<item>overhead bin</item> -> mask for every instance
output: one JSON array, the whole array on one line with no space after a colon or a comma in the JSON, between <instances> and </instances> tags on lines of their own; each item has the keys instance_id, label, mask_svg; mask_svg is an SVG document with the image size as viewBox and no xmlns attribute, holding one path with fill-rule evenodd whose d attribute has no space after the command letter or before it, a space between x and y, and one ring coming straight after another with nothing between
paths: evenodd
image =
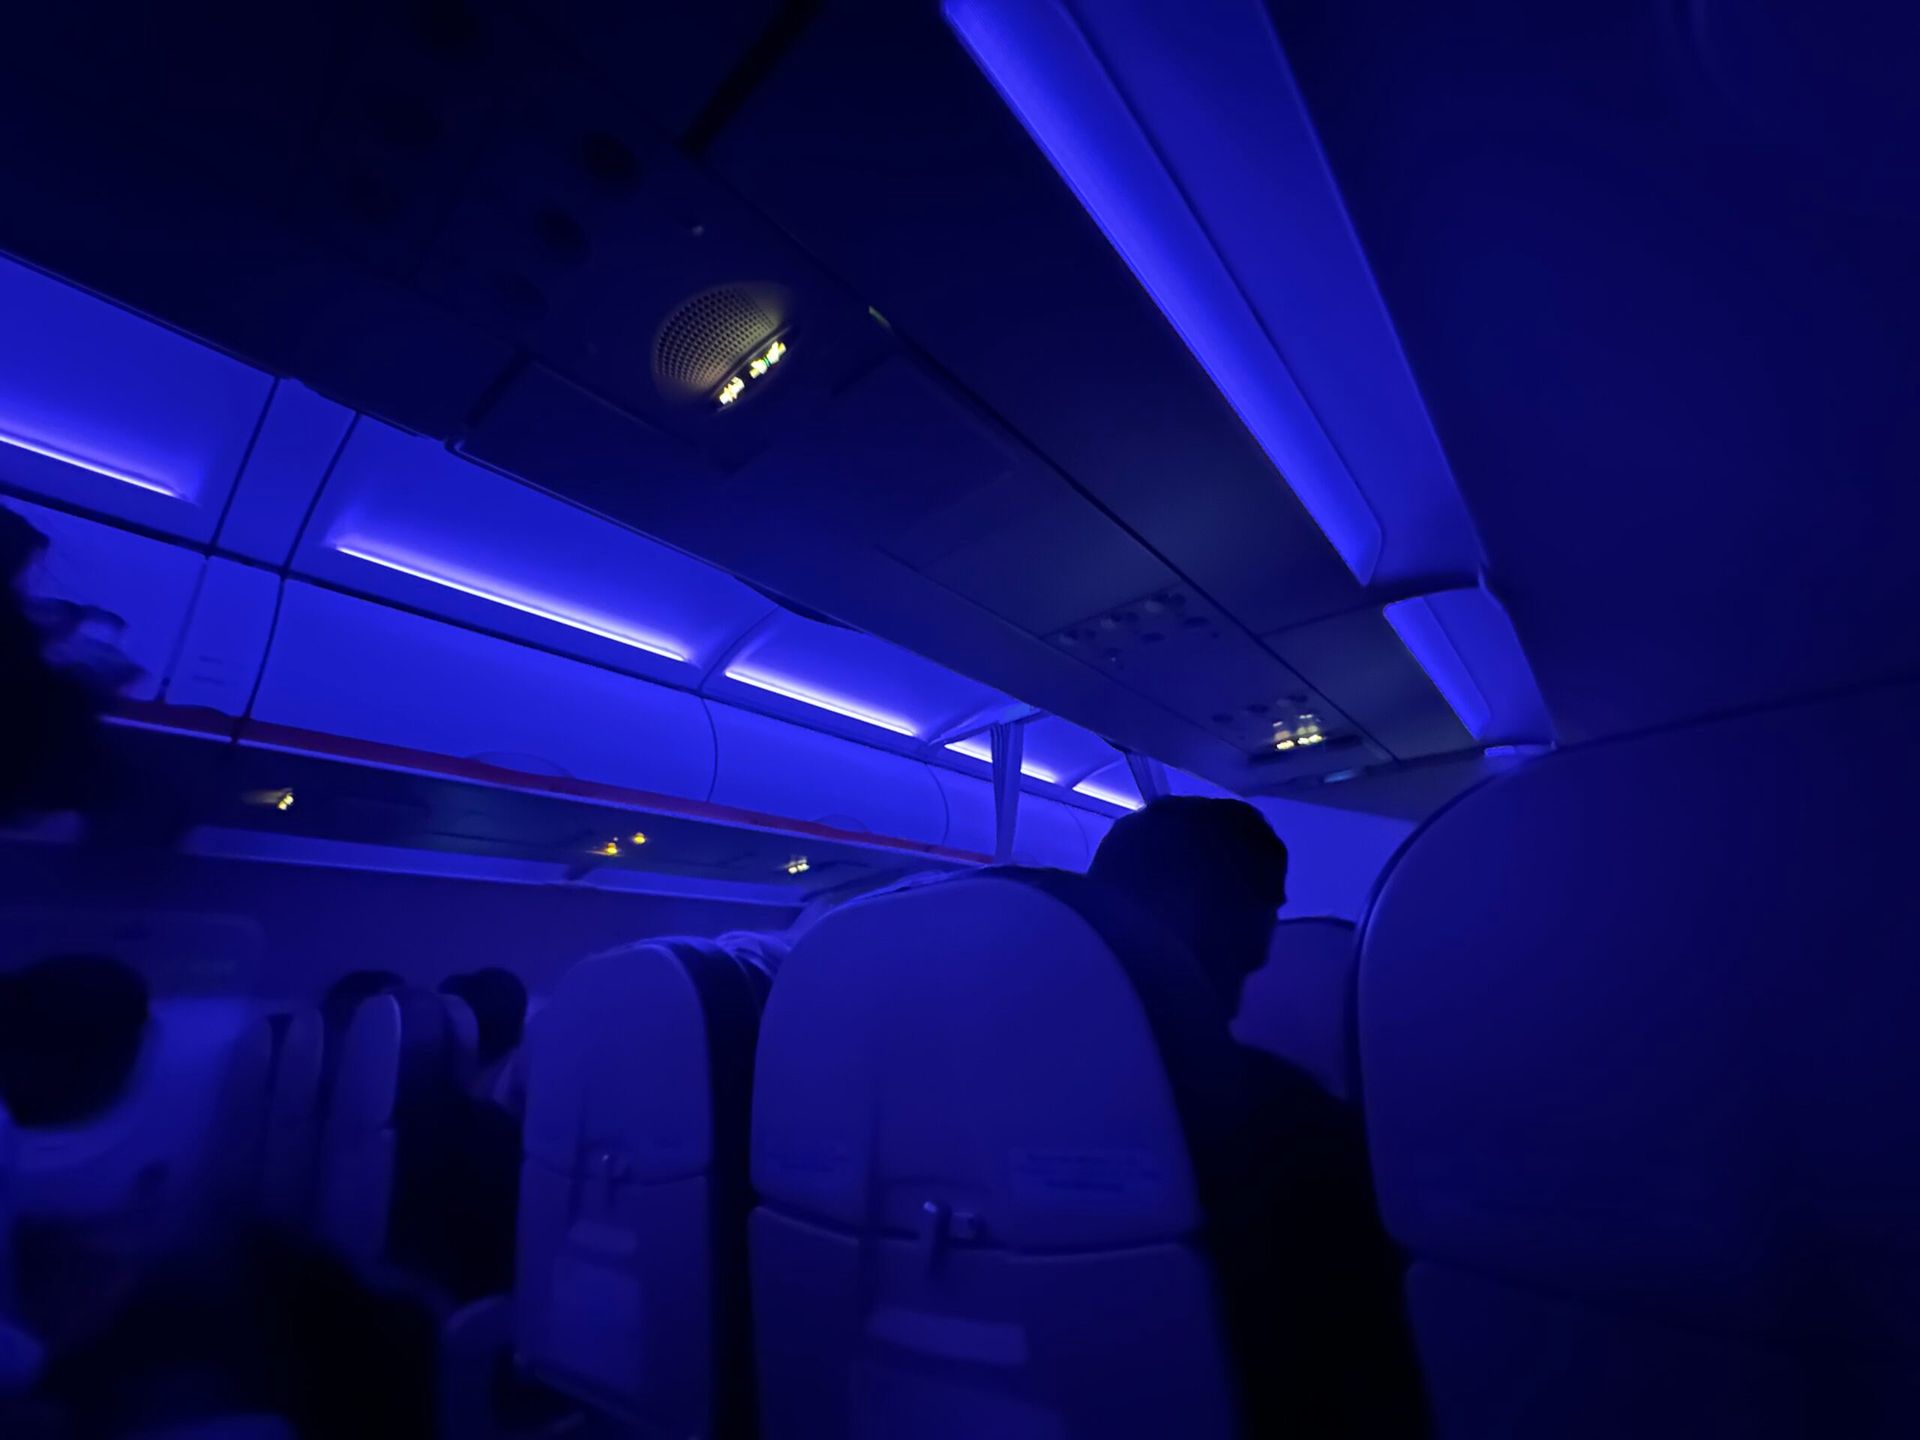
<instances>
[{"instance_id":1,"label":"overhead bin","mask_svg":"<svg viewBox=\"0 0 1920 1440\"><path fill-rule=\"evenodd\" d=\"M722 704L709 704L718 767L711 797L714 802L858 832L928 844L952 844L941 784L926 763Z\"/></svg>"},{"instance_id":2,"label":"overhead bin","mask_svg":"<svg viewBox=\"0 0 1920 1440\"><path fill-rule=\"evenodd\" d=\"M239 471L272 384L267 375L132 313L18 263L0 260L0 313L7 317L6 345L0 348L0 480L55 500L198 542L209 541Z\"/></svg>"},{"instance_id":3,"label":"overhead bin","mask_svg":"<svg viewBox=\"0 0 1920 1440\"><path fill-rule=\"evenodd\" d=\"M296 569L322 580L641 675L688 687L732 642L775 608L770 601L723 571L449 452L432 442L362 418L338 459L295 559Z\"/></svg>"},{"instance_id":4,"label":"overhead bin","mask_svg":"<svg viewBox=\"0 0 1920 1440\"><path fill-rule=\"evenodd\" d=\"M289 582L253 714L254 719L465 759L483 759L512 768L556 770L570 777L704 801L714 782L714 735L699 697L300 582Z\"/></svg>"}]
</instances>

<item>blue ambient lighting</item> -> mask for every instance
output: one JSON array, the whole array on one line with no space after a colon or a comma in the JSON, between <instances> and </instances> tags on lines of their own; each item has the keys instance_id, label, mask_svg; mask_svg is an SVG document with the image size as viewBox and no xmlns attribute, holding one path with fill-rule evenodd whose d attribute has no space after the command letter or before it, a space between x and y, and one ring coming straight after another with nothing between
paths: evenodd
<instances>
[{"instance_id":1,"label":"blue ambient lighting","mask_svg":"<svg viewBox=\"0 0 1920 1440\"><path fill-rule=\"evenodd\" d=\"M1072 787L1075 792L1112 805L1130 810L1141 809L1144 801L1123 795L1092 783L1083 781Z\"/></svg>"},{"instance_id":2,"label":"blue ambient lighting","mask_svg":"<svg viewBox=\"0 0 1920 1440\"><path fill-rule=\"evenodd\" d=\"M1358 580L1369 582L1384 544L1383 528L1199 219L1083 35L1062 6L1014 0L946 0L944 15L974 59L1185 342Z\"/></svg>"},{"instance_id":3,"label":"blue ambient lighting","mask_svg":"<svg viewBox=\"0 0 1920 1440\"><path fill-rule=\"evenodd\" d=\"M178 490L151 478L113 467L13 433L0 432L0 443L151 492L175 499L185 499Z\"/></svg>"},{"instance_id":4,"label":"blue ambient lighting","mask_svg":"<svg viewBox=\"0 0 1920 1440\"><path fill-rule=\"evenodd\" d=\"M1470 734L1477 739L1485 733L1491 714L1490 706L1427 598L1414 597L1384 606L1383 615Z\"/></svg>"},{"instance_id":5,"label":"blue ambient lighting","mask_svg":"<svg viewBox=\"0 0 1920 1440\"><path fill-rule=\"evenodd\" d=\"M916 736L916 730L904 721L865 710L838 698L826 695L789 681L740 667L729 667L724 672L726 678L763 690L781 697L908 737Z\"/></svg>"},{"instance_id":6,"label":"blue ambient lighting","mask_svg":"<svg viewBox=\"0 0 1920 1440\"><path fill-rule=\"evenodd\" d=\"M991 747L975 739L964 739L948 743L944 748L988 764L992 763ZM1058 776L1044 768L1022 761L1021 774L1048 784L1060 784Z\"/></svg>"},{"instance_id":7,"label":"blue ambient lighting","mask_svg":"<svg viewBox=\"0 0 1920 1440\"><path fill-rule=\"evenodd\" d=\"M523 613L677 662L686 663L689 657L683 652L655 638L634 633L609 620L568 611L543 597L510 593L509 588L491 580L459 572L416 557L381 552L358 540L348 543L336 543L331 547L338 553Z\"/></svg>"}]
</instances>

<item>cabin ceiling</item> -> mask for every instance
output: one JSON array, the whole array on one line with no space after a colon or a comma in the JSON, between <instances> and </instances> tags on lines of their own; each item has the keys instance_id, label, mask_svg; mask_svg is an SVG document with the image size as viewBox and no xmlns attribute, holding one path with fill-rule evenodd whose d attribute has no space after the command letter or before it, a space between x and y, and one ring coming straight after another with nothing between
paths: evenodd
<instances>
[{"instance_id":1,"label":"cabin ceiling","mask_svg":"<svg viewBox=\"0 0 1920 1440\"><path fill-rule=\"evenodd\" d=\"M1381 613L1402 595L1474 582L1471 560L1392 586L1364 586L929 3L767 3L728 6L490 5L219 7L133 20L79 4L23 14L0 76L0 247L233 352L1048 712L1233 788L1419 814L1485 772L1481 744L1538 735L1472 735ZM1652 3L1595 17L1508 3L1412 17L1372 1L1273 7L1277 30L1478 535L1491 587L1511 614L1561 739L1585 739L1920 665L1920 572L1900 554L1920 510L1895 469L1914 455L1914 151L1874 146L1870 94L1840 145L1730 120L1778 77L1777 38L1703 5L1690 32ZM651 374L663 320L686 297L734 283L767 287L793 328L790 367L730 415L668 392ZM1271 755L1275 716L1318 713L1343 743L1313 754ZM514 529L470 539L510 566ZM487 524L451 510L445 534ZM1332 790L1318 777L1373 770Z\"/></svg>"}]
</instances>

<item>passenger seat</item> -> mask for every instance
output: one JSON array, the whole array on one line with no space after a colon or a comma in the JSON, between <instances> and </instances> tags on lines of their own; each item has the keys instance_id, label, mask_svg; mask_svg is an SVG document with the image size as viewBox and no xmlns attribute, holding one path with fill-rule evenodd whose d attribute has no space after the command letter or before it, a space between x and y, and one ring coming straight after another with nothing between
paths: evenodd
<instances>
[{"instance_id":1,"label":"passenger seat","mask_svg":"<svg viewBox=\"0 0 1920 1440\"><path fill-rule=\"evenodd\" d=\"M571 968L531 1029L516 1297L518 1346L522 1361L544 1382L612 1417L664 1435L733 1437L753 1434L744 1231L748 1203L746 1156L753 1059L765 978L709 941L677 939L637 943L584 961Z\"/></svg>"},{"instance_id":2,"label":"passenger seat","mask_svg":"<svg viewBox=\"0 0 1920 1440\"><path fill-rule=\"evenodd\" d=\"M1131 970L1074 902L1095 899L1079 876L989 872L859 901L824 917L795 947L768 1002L755 1080L752 1175L761 1200L750 1226L763 1433L770 1440L897 1437L901 1440L1063 1440L1069 1436L1222 1438L1237 1433L1228 1354L1183 1113Z\"/></svg>"}]
</instances>

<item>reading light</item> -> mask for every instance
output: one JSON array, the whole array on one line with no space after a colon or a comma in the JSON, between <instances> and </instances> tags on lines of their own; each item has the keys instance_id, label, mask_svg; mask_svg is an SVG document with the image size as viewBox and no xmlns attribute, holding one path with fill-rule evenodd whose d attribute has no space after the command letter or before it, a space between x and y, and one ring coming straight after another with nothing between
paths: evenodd
<instances>
[{"instance_id":1,"label":"reading light","mask_svg":"<svg viewBox=\"0 0 1920 1440\"><path fill-rule=\"evenodd\" d=\"M741 667L728 667L724 672L726 678L760 689L787 699L909 737L916 736L914 728L901 720L867 711L837 698L816 692L786 680Z\"/></svg>"},{"instance_id":2,"label":"reading light","mask_svg":"<svg viewBox=\"0 0 1920 1440\"><path fill-rule=\"evenodd\" d=\"M280 794L274 802L274 808L278 811L283 813L290 810L296 801L292 788L288 788Z\"/></svg>"},{"instance_id":3,"label":"reading light","mask_svg":"<svg viewBox=\"0 0 1920 1440\"><path fill-rule=\"evenodd\" d=\"M992 764L992 755L990 747L972 738L948 743L945 748L988 764ZM1042 767L1028 764L1023 760L1021 774L1048 784L1060 784L1058 776Z\"/></svg>"},{"instance_id":4,"label":"reading light","mask_svg":"<svg viewBox=\"0 0 1920 1440\"><path fill-rule=\"evenodd\" d=\"M1071 788L1076 792L1106 803L1130 810L1142 809L1143 801L1123 795L1094 784L1082 781Z\"/></svg>"},{"instance_id":5,"label":"reading light","mask_svg":"<svg viewBox=\"0 0 1920 1440\"><path fill-rule=\"evenodd\" d=\"M178 490L154 479L110 466L14 433L0 431L0 443L151 492L175 499L185 498Z\"/></svg>"},{"instance_id":6,"label":"reading light","mask_svg":"<svg viewBox=\"0 0 1920 1440\"><path fill-rule=\"evenodd\" d=\"M637 846L645 845L649 839L644 832L635 831L630 837L631 843Z\"/></svg>"},{"instance_id":7,"label":"reading light","mask_svg":"<svg viewBox=\"0 0 1920 1440\"><path fill-rule=\"evenodd\" d=\"M609 840L599 847L596 853L609 858L616 858L621 854L617 840Z\"/></svg>"},{"instance_id":8,"label":"reading light","mask_svg":"<svg viewBox=\"0 0 1920 1440\"><path fill-rule=\"evenodd\" d=\"M465 574L412 557L378 551L359 540L335 543L332 548L338 553L538 618L605 639L669 660L686 663L688 655L656 639L617 627L611 622L595 617L567 612L540 597L515 594L498 582Z\"/></svg>"},{"instance_id":9,"label":"reading light","mask_svg":"<svg viewBox=\"0 0 1920 1440\"><path fill-rule=\"evenodd\" d=\"M789 351L785 341L776 339L748 360L744 368L729 378L721 387L716 396L717 402L721 407L732 405L744 395L750 382L757 382L765 378Z\"/></svg>"},{"instance_id":10,"label":"reading light","mask_svg":"<svg viewBox=\"0 0 1920 1440\"><path fill-rule=\"evenodd\" d=\"M1293 723L1279 722L1274 726L1274 749L1284 752L1303 747L1310 747L1324 743L1326 738L1318 718L1311 714L1302 714Z\"/></svg>"},{"instance_id":11,"label":"reading light","mask_svg":"<svg viewBox=\"0 0 1920 1440\"><path fill-rule=\"evenodd\" d=\"M796 876L807 872L810 868L810 863L806 857L795 857L786 864L785 871L790 876Z\"/></svg>"}]
</instances>

